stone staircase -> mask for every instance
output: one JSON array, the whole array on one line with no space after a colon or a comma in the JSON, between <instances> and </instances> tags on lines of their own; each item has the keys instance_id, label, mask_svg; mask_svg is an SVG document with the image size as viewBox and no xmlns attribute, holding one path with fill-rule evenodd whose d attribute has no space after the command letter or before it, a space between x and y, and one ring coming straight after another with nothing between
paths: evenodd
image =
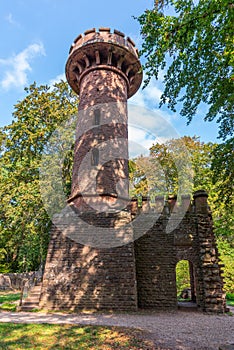
<instances>
[{"instance_id":1,"label":"stone staircase","mask_svg":"<svg viewBox=\"0 0 234 350\"><path fill-rule=\"evenodd\" d=\"M22 301L22 305L19 308L20 311L31 311L34 309L39 309L39 303L41 291L42 285L42 283L41 283L39 284L38 284L32 288L27 298Z\"/></svg>"}]
</instances>

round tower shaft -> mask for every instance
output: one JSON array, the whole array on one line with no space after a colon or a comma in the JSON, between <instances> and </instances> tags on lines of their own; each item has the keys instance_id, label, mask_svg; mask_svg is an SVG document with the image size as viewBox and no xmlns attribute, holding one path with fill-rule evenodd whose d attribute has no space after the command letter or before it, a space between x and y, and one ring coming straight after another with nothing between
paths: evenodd
<instances>
[{"instance_id":1,"label":"round tower shaft","mask_svg":"<svg viewBox=\"0 0 234 350\"><path fill-rule=\"evenodd\" d=\"M138 53L132 40L116 29L112 34L109 28L99 28L99 30L91 29L76 38L70 50L70 54L66 66L66 74L68 82L72 88L79 96L78 118L74 157L74 164L72 182L72 191L70 199L80 210L87 210L93 208L98 211L104 211L108 207L116 205L120 198L124 200L128 200L128 132L127 99L133 95L139 88L142 80L141 64L138 58Z\"/></svg>"}]
</instances>

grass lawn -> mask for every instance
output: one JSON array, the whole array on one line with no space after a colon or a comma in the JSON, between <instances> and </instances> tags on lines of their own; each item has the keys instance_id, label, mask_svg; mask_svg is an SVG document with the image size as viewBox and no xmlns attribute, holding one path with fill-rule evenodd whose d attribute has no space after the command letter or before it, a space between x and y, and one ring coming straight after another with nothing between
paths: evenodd
<instances>
[{"instance_id":1,"label":"grass lawn","mask_svg":"<svg viewBox=\"0 0 234 350\"><path fill-rule=\"evenodd\" d=\"M20 299L20 293L19 291L15 292L10 291L3 292L5 291L1 291L0 294L0 312L1 310L8 311L16 311L17 306Z\"/></svg>"},{"instance_id":2,"label":"grass lawn","mask_svg":"<svg viewBox=\"0 0 234 350\"><path fill-rule=\"evenodd\" d=\"M226 297L227 301L227 305L230 306L234 306L234 293L227 293Z\"/></svg>"},{"instance_id":3,"label":"grass lawn","mask_svg":"<svg viewBox=\"0 0 234 350\"><path fill-rule=\"evenodd\" d=\"M20 298L20 292L0 292L0 304L6 302L11 302L18 301Z\"/></svg>"},{"instance_id":4,"label":"grass lawn","mask_svg":"<svg viewBox=\"0 0 234 350\"><path fill-rule=\"evenodd\" d=\"M43 324L24 324L0 323L0 350L22 350L26 349L41 350L57 350L80 349L78 350L88 349L92 350L97 349L101 349L105 350L114 349L119 350L124 349L128 350L145 349L152 349L153 345L148 341L142 339L142 334L140 331L130 329L114 327L90 326L59 325Z\"/></svg>"}]
</instances>

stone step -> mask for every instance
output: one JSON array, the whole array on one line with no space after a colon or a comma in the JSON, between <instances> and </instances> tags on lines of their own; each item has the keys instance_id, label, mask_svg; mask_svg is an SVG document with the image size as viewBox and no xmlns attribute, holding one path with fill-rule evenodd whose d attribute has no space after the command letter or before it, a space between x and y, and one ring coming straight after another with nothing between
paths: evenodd
<instances>
[{"instance_id":1,"label":"stone step","mask_svg":"<svg viewBox=\"0 0 234 350\"><path fill-rule=\"evenodd\" d=\"M36 297L40 296L41 292L30 292L29 296L30 294L30 297Z\"/></svg>"},{"instance_id":2,"label":"stone step","mask_svg":"<svg viewBox=\"0 0 234 350\"><path fill-rule=\"evenodd\" d=\"M178 302L178 310L187 311L197 311L198 309L198 307L196 303L190 302Z\"/></svg>"},{"instance_id":3,"label":"stone step","mask_svg":"<svg viewBox=\"0 0 234 350\"><path fill-rule=\"evenodd\" d=\"M40 289L35 289L33 288L30 292L30 294L39 294L41 291L41 286Z\"/></svg>"},{"instance_id":4,"label":"stone step","mask_svg":"<svg viewBox=\"0 0 234 350\"><path fill-rule=\"evenodd\" d=\"M30 295L30 297L25 299L23 302L23 304L27 303L28 302L32 302L36 303L40 301L39 300L40 296L36 297L31 297Z\"/></svg>"},{"instance_id":5,"label":"stone step","mask_svg":"<svg viewBox=\"0 0 234 350\"><path fill-rule=\"evenodd\" d=\"M39 303L37 302L30 301L26 301L21 305L26 306L33 306L37 305L37 307Z\"/></svg>"},{"instance_id":6,"label":"stone step","mask_svg":"<svg viewBox=\"0 0 234 350\"><path fill-rule=\"evenodd\" d=\"M23 305L20 307L20 311L32 311L34 309L38 309L38 304L33 304L29 305Z\"/></svg>"},{"instance_id":7,"label":"stone step","mask_svg":"<svg viewBox=\"0 0 234 350\"><path fill-rule=\"evenodd\" d=\"M39 304L41 291L42 284L40 284L38 285L33 287L31 291L26 299L22 301L22 304L19 309L21 310L19 311L28 311L32 310L36 308L39 308Z\"/></svg>"}]
</instances>

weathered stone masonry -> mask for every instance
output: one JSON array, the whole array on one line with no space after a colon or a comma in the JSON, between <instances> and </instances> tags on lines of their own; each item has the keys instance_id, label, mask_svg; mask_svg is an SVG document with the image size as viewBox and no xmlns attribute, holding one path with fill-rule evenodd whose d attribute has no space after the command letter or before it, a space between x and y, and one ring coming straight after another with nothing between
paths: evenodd
<instances>
[{"instance_id":1,"label":"weathered stone masonry","mask_svg":"<svg viewBox=\"0 0 234 350\"><path fill-rule=\"evenodd\" d=\"M94 309L137 310L138 307L160 309L177 309L176 275L175 271L177 262L183 259L189 260L191 280L192 296L201 310L213 312L225 312L225 299L222 290L223 283L216 244L212 227L212 220L207 201L206 191L197 191L192 201L188 196L181 196L181 206L191 203L186 213L180 218L180 208L173 198L166 201L161 197L156 197L154 205L143 197L142 208L138 207L136 199L128 200L128 186L125 181L128 177L127 108L127 99L137 91L142 81L141 67L134 43L122 33L115 30L112 34L109 28L100 28L99 31L92 29L77 37L71 48L66 68L66 73L69 84L79 95L79 117L77 126L72 187L72 192L67 205L84 221L96 227L107 229L122 227L130 223L132 228L129 232L134 237L128 244L111 247L111 238L105 237L105 248L95 247L67 237L62 233L69 221L69 214L62 218L62 224L52 228L43 281L40 306L49 309ZM123 150L122 158L113 152L111 159L100 163L102 142L114 143L116 151L120 146ZM154 219L151 229L139 238L139 231L144 232L148 218ZM166 229L169 219L179 223L176 228L167 234ZM134 224L141 213L145 213L139 227L134 232ZM92 185L92 169L97 170L95 192ZM108 208L115 208L112 212L105 210L98 212L95 207ZM90 232L74 232L85 238ZM116 209L120 197L120 192L123 208ZM101 243L102 237L97 237L97 242ZM123 232L128 238L128 232Z\"/></svg>"},{"instance_id":2,"label":"weathered stone masonry","mask_svg":"<svg viewBox=\"0 0 234 350\"><path fill-rule=\"evenodd\" d=\"M169 233L166 233L166 226L169 219L180 220L180 207L173 215L171 212L172 208L169 202L166 202L162 213L151 230L144 235L135 242L136 270L137 276L138 306L145 308L168 309L177 308L176 282L176 275L175 270L177 262L181 260L187 260L190 262L192 282L191 284L192 292L192 297L196 296L196 303L201 310L212 312L225 312L225 301L224 294L222 290L223 282L221 275L221 266L219 262L217 249L212 228L212 220L207 201L207 193L204 191L198 191L194 194L194 198L189 208L176 229ZM189 199L185 195L182 199L182 204Z\"/></svg>"}]
</instances>

